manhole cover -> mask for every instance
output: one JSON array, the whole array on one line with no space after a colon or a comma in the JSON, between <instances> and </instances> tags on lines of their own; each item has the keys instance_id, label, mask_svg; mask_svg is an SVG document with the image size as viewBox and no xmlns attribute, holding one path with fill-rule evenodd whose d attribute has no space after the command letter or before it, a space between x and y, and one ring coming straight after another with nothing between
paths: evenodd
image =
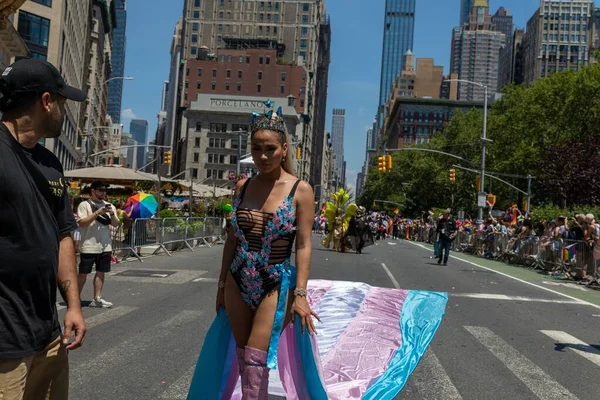
<instances>
[{"instance_id":1,"label":"manhole cover","mask_svg":"<svg viewBox=\"0 0 600 400\"><path fill-rule=\"evenodd\" d=\"M128 270L115 274L115 276L134 277L140 277L161 278L166 278L176 273L176 271L168 271L146 270Z\"/></svg>"}]
</instances>

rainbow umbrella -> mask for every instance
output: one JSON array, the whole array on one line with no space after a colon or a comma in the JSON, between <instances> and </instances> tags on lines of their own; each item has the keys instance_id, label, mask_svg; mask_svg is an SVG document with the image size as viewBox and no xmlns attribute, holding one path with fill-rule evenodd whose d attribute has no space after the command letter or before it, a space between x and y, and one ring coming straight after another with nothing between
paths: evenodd
<instances>
[{"instance_id":1,"label":"rainbow umbrella","mask_svg":"<svg viewBox=\"0 0 600 400\"><path fill-rule=\"evenodd\" d=\"M133 219L146 218L151 218L155 213L158 207L158 203L154 196L146 193L138 193L128 199L124 210L128 213L131 212L131 216Z\"/></svg>"}]
</instances>

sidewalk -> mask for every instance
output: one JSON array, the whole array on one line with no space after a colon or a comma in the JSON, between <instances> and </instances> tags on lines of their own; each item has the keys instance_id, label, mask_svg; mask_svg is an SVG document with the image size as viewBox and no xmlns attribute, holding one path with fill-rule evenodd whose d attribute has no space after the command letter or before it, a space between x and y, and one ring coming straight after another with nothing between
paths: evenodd
<instances>
[{"instance_id":1,"label":"sidewalk","mask_svg":"<svg viewBox=\"0 0 600 400\"><path fill-rule=\"evenodd\" d=\"M576 299L588 302L600 307L600 291L587 288L571 280L557 279L544 273L539 272L520 266L509 265L505 263L478 257L458 252L451 252L451 257L479 267L497 272L540 287L540 288L549 290L570 296ZM410 243L433 252L433 246L425 243L411 241Z\"/></svg>"}]
</instances>

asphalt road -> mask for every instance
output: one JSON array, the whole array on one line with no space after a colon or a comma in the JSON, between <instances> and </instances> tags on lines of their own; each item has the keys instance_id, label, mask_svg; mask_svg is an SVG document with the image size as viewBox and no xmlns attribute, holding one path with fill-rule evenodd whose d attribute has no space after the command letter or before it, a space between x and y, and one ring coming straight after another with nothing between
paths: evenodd
<instances>
[{"instance_id":1,"label":"asphalt road","mask_svg":"<svg viewBox=\"0 0 600 400\"><path fill-rule=\"evenodd\" d=\"M411 243L384 241L366 249L363 255L335 253L319 247L315 237L311 278L365 282L373 286L449 292L446 314L437 335L398 399L600 399L600 356L599 335L600 309L579 301L453 258L447 267L438 266L430 257L431 251ZM162 255L146 259L144 263L130 262L117 265L107 279L104 297L116 305L113 309L83 308L90 331L84 347L71 353L71 399L91 400L185 399L193 370L206 332L214 316L214 298L222 246L175 253L170 257ZM84 300L92 299L90 280L83 293Z\"/></svg>"}]
</instances>

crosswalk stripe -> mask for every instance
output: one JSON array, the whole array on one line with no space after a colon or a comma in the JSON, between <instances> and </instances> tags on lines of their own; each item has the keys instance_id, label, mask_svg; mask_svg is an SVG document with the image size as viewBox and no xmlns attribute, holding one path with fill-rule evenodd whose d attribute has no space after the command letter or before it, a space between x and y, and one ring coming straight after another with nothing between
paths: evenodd
<instances>
[{"instance_id":1,"label":"crosswalk stripe","mask_svg":"<svg viewBox=\"0 0 600 400\"><path fill-rule=\"evenodd\" d=\"M413 379L413 384L417 389L420 397L426 399L460 400L462 397L450 379L439 360L430 349L424 355L419 364L418 369L418 375L426 379Z\"/></svg>"},{"instance_id":2,"label":"crosswalk stripe","mask_svg":"<svg viewBox=\"0 0 600 400\"><path fill-rule=\"evenodd\" d=\"M88 330L92 328L105 323L123 316L138 309L137 307L117 306L119 307L112 308L90 317L86 317L85 320L86 326Z\"/></svg>"},{"instance_id":3,"label":"crosswalk stripe","mask_svg":"<svg viewBox=\"0 0 600 400\"><path fill-rule=\"evenodd\" d=\"M554 380L540 368L535 364L502 339L487 328L474 326L465 326L464 328L469 332L497 358L540 399L553 400L578 399L564 387Z\"/></svg>"},{"instance_id":4,"label":"crosswalk stripe","mask_svg":"<svg viewBox=\"0 0 600 400\"><path fill-rule=\"evenodd\" d=\"M195 366L186 371L181 377L168 387L166 391L161 395L161 399L176 400L186 400L188 393L190 384L195 370Z\"/></svg>"},{"instance_id":5,"label":"crosswalk stripe","mask_svg":"<svg viewBox=\"0 0 600 400\"><path fill-rule=\"evenodd\" d=\"M600 350L599 350L580 340L562 331L541 330L540 332L548 336L557 342L561 344L565 344L565 346L573 351L579 355L585 358L600 367Z\"/></svg>"},{"instance_id":6,"label":"crosswalk stripe","mask_svg":"<svg viewBox=\"0 0 600 400\"><path fill-rule=\"evenodd\" d=\"M71 376L72 387L76 387L84 385L90 375L96 374L99 366L105 371L110 369L114 366L126 365L142 353L157 346L157 342L172 337L173 328L179 326L189 323L197 319L202 315L202 311L194 311L184 310L169 319L162 322L151 328L151 332L142 332L126 341L83 363L79 365L74 365L72 369L78 373Z\"/></svg>"}]
</instances>

